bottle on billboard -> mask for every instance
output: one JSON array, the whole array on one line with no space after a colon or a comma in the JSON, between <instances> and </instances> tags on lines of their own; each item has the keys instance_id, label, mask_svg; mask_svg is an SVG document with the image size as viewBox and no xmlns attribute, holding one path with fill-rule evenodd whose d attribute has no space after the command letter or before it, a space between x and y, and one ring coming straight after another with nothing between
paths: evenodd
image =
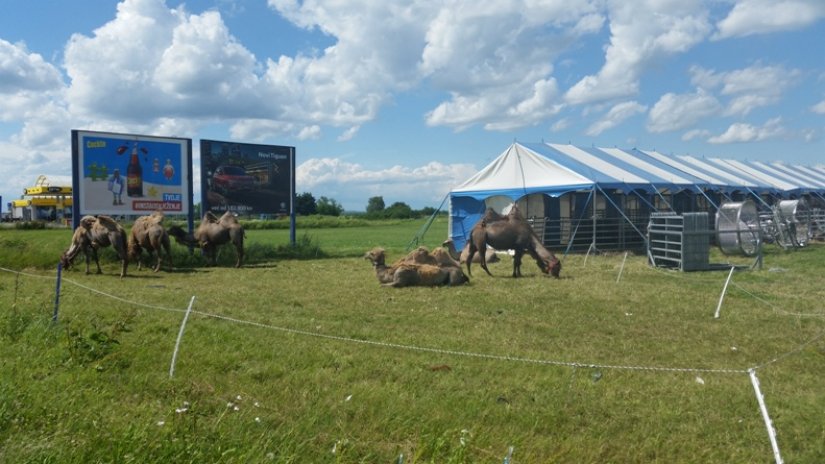
<instances>
[{"instance_id":1,"label":"bottle on billboard","mask_svg":"<svg viewBox=\"0 0 825 464\"><path fill-rule=\"evenodd\" d=\"M135 143L132 150L130 162L127 167L127 195L131 197L143 197L143 192L142 169L139 159L137 144Z\"/></svg>"}]
</instances>

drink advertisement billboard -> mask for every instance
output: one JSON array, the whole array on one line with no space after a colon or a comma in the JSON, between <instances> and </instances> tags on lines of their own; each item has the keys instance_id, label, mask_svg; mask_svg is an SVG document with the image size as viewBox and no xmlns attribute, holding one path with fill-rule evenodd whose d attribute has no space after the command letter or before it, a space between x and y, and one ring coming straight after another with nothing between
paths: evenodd
<instances>
[{"instance_id":1,"label":"drink advertisement billboard","mask_svg":"<svg viewBox=\"0 0 825 464\"><path fill-rule=\"evenodd\" d=\"M113 216L128 215L144 215L158 210L173 214L190 214L192 192L191 159L191 139L72 130L72 150L75 216L103 214Z\"/></svg>"},{"instance_id":2,"label":"drink advertisement billboard","mask_svg":"<svg viewBox=\"0 0 825 464\"><path fill-rule=\"evenodd\" d=\"M228 211L241 215L251 216L256 215L287 216L293 211L295 160L295 148L287 146L266 145L208 140L200 140L202 200L204 211L210 210L219 213Z\"/></svg>"}]
</instances>

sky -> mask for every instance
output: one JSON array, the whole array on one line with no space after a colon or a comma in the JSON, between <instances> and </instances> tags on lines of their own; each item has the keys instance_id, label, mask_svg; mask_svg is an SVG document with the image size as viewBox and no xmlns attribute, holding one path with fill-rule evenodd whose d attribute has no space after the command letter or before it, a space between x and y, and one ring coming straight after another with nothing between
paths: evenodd
<instances>
[{"instance_id":1,"label":"sky","mask_svg":"<svg viewBox=\"0 0 825 464\"><path fill-rule=\"evenodd\" d=\"M333 199L349 211L364 211L370 197L382 196L386 205L403 201L414 208L439 207L452 188L462 183L517 141L656 150L664 154L825 165L825 54L825 0L386 0L85 0L4 0L0 24L0 191L4 209L42 174L54 185L71 182L71 133L73 129L189 138L193 140L195 203L200 201L199 139L293 146L297 149L296 191Z\"/></svg>"}]
</instances>

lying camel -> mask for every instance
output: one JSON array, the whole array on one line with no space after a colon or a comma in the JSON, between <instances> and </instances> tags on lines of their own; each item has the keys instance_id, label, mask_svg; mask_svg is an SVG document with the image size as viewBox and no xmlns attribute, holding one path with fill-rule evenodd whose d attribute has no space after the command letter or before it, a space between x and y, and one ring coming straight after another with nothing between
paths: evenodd
<instances>
[{"instance_id":1,"label":"lying camel","mask_svg":"<svg viewBox=\"0 0 825 464\"><path fill-rule=\"evenodd\" d=\"M137 262L139 271L142 267L141 258L142 250L145 249L149 255L151 260L153 253L157 252L157 263L153 269L154 273L160 270L163 260L163 253L164 251L171 267L170 239L162 224L165 214L161 211L156 211L150 215L139 217L134 223L130 232L128 248L128 252L130 259Z\"/></svg>"},{"instance_id":2,"label":"lying camel","mask_svg":"<svg viewBox=\"0 0 825 464\"><path fill-rule=\"evenodd\" d=\"M364 257L372 262L377 278L382 285L394 287L417 286L458 285L464 284L467 280L460 267L452 266L440 266L432 264L423 264L411 262L396 263L391 266L385 264L385 250L381 248L376 248L367 252Z\"/></svg>"},{"instance_id":3,"label":"lying camel","mask_svg":"<svg viewBox=\"0 0 825 464\"><path fill-rule=\"evenodd\" d=\"M459 256L452 239L448 239L442 243L442 246L446 248L452 258L457 261L462 265L465 264L469 256L470 243L468 241L463 248ZM494 263L500 261L500 259L496 252L493 248L488 248L484 256L485 256L486 263ZM473 256L473 263L480 263L482 256L480 253Z\"/></svg>"},{"instance_id":4,"label":"lying camel","mask_svg":"<svg viewBox=\"0 0 825 464\"><path fill-rule=\"evenodd\" d=\"M469 254L466 263L469 275L472 260L477 251L483 255L480 263L482 268L490 275L492 275L487 267L485 258L488 245L500 250L511 249L515 251L514 260L513 277L521 277L521 260L525 252L534 258L541 272L558 278L561 268L561 263L552 252L546 249L530 225L521 215L515 204L507 216L503 216L488 208L483 218L475 225L471 231Z\"/></svg>"},{"instance_id":5,"label":"lying camel","mask_svg":"<svg viewBox=\"0 0 825 464\"><path fill-rule=\"evenodd\" d=\"M100 215L96 216L84 216L80 221L80 225L74 231L71 245L61 256L60 260L63 268L69 269L78 253L82 251L85 255L86 269L86 274L90 273L89 267L90 257L94 258L97 268L97 273L101 275L102 271L99 262L97 250L104 247L112 246L121 260L122 264L120 278L125 277L128 263L127 254L127 239L125 230L112 218L108 216Z\"/></svg>"},{"instance_id":6,"label":"lying camel","mask_svg":"<svg viewBox=\"0 0 825 464\"><path fill-rule=\"evenodd\" d=\"M234 215L228 211L218 218L208 210L204 216L200 224L191 235L178 226L170 227L168 233L173 236L178 243L201 248L212 266L216 265L216 253L217 247L231 242L236 249L237 259L235 267L241 267L244 255L243 244L245 233L243 227Z\"/></svg>"}]
</instances>

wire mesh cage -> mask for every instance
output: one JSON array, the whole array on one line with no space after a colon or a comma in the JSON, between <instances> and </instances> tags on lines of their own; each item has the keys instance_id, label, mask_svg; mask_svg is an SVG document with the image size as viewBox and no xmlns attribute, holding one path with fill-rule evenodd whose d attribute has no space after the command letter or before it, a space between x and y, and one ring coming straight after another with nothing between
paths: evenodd
<instances>
[{"instance_id":1,"label":"wire mesh cage","mask_svg":"<svg viewBox=\"0 0 825 464\"><path fill-rule=\"evenodd\" d=\"M760 222L757 209L753 201L747 200L742 202L731 202L722 204L718 209L716 215L716 231L718 244L723 253L733 255L755 256L759 253L762 242Z\"/></svg>"},{"instance_id":2,"label":"wire mesh cage","mask_svg":"<svg viewBox=\"0 0 825 464\"><path fill-rule=\"evenodd\" d=\"M774 207L774 221L777 227L776 241L782 246L786 248L805 246L812 234L812 218L810 209L804 199L796 199L792 200L783 200L777 203Z\"/></svg>"}]
</instances>

